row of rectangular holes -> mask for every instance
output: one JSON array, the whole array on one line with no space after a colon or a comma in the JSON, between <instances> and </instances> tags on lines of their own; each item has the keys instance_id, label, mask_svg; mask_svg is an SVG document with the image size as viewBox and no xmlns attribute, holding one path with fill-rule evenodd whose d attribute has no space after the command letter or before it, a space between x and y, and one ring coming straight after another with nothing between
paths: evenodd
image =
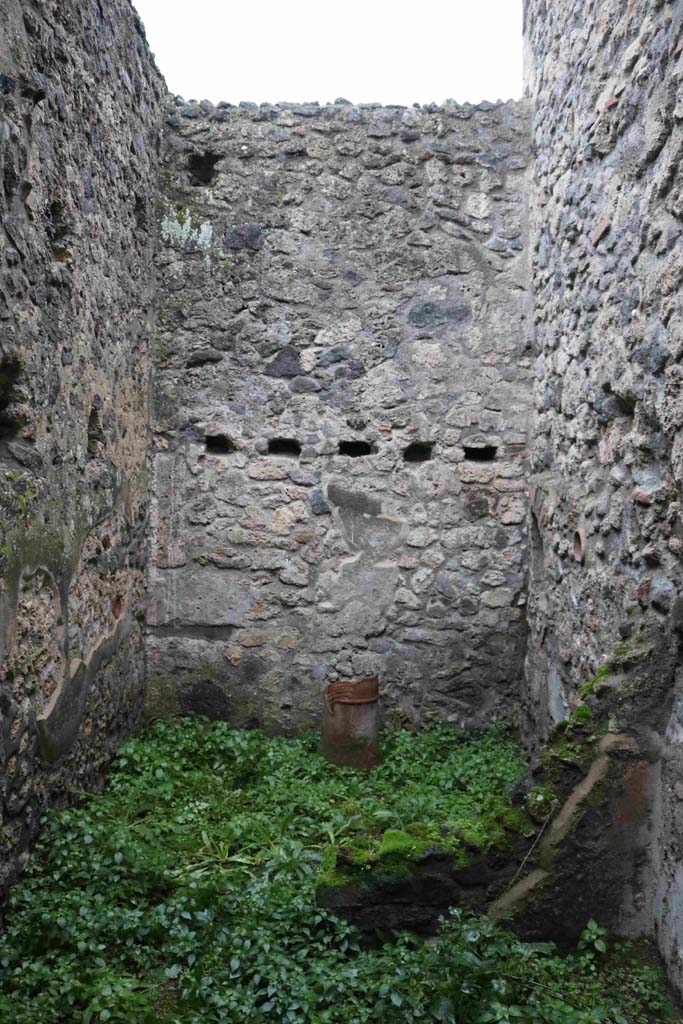
<instances>
[{"instance_id":1,"label":"row of rectangular holes","mask_svg":"<svg viewBox=\"0 0 683 1024\"><path fill-rule=\"evenodd\" d=\"M301 445L297 440L289 438L274 438L268 441L268 454L297 458L301 453ZM404 461L414 463L430 461L433 453L433 443L413 442L404 449L403 455ZM339 441L339 455L350 457L361 457L374 454L375 450L372 445L364 441ZM207 451L213 454L227 454L236 451L236 447L230 438L222 433L205 437ZM497 448L493 446L464 446L465 460L480 462L494 461L497 454Z\"/></svg>"}]
</instances>

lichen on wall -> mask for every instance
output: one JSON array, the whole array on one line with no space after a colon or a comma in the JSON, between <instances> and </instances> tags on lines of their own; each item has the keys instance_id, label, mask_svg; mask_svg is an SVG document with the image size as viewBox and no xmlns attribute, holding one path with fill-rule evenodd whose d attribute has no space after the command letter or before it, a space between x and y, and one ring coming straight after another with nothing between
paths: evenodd
<instances>
[{"instance_id":1,"label":"lichen on wall","mask_svg":"<svg viewBox=\"0 0 683 1024\"><path fill-rule=\"evenodd\" d=\"M279 730L317 721L325 682L379 672L385 705L408 721L422 722L434 713L458 724L482 723L512 711L516 699L524 640L527 409L530 390L526 229L527 114L523 104L401 108L364 106L182 104L167 108L154 397L153 499L148 652L154 678L179 678L180 707L243 723L260 722Z\"/></svg>"},{"instance_id":2,"label":"lichen on wall","mask_svg":"<svg viewBox=\"0 0 683 1024\"><path fill-rule=\"evenodd\" d=\"M152 308L151 254L154 241L160 106L164 86L148 52L142 27L127 0L29 3L7 0L0 11L0 331L0 795L1 808L0 890L22 865L44 807L95 781L121 738L133 728L142 702L144 659L141 630L147 498L148 346Z\"/></svg>"}]
</instances>

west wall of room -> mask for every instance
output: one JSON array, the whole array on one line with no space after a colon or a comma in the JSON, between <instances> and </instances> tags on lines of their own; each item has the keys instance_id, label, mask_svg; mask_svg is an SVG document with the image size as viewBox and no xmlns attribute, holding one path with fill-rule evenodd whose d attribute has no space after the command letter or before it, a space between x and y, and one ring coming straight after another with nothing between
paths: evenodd
<instances>
[{"instance_id":1,"label":"west wall of room","mask_svg":"<svg viewBox=\"0 0 683 1024\"><path fill-rule=\"evenodd\" d=\"M166 90L149 54L141 24L127 0L69 2L4 0L0 13L0 499L0 803L2 810L0 889L23 864L44 808L97 781L118 743L135 726L142 702L145 674L142 634L147 516L149 353L154 292L151 265L156 232L157 170L160 139L160 102Z\"/></svg>"}]
</instances>

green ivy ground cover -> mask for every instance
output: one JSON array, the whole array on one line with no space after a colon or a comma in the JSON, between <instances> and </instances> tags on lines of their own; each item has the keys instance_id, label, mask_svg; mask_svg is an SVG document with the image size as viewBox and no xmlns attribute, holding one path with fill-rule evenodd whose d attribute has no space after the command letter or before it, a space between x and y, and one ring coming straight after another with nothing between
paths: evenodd
<instances>
[{"instance_id":1,"label":"green ivy ground cover","mask_svg":"<svg viewBox=\"0 0 683 1024\"><path fill-rule=\"evenodd\" d=\"M512 735L501 730L467 738L441 726L419 736L401 732L387 738L384 765L368 776L332 767L317 754L315 736L286 740L190 720L157 724L122 747L102 795L86 797L77 809L50 814L24 879L10 892L6 931L0 935L0 1020L20 1024L175 1024L405 1024L439 1022L450 1024L647 1024L674 1019L661 972L635 949L624 945L607 948L602 930L591 921L575 954L562 959L551 945L527 945L483 920L453 912L435 939L427 943L407 935L377 949L364 949L354 929L315 905L316 876L334 870L337 849L357 849L359 864L406 852L413 855L431 841L465 859L470 851L501 844L524 822L509 806L506 789L524 768L523 753Z\"/></svg>"}]
</instances>

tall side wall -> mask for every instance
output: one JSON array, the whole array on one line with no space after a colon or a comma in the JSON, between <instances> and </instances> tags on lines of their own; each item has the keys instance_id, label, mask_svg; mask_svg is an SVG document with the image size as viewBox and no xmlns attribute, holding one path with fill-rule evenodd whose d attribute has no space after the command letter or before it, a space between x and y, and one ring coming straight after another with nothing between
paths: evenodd
<instances>
[{"instance_id":1,"label":"tall side wall","mask_svg":"<svg viewBox=\"0 0 683 1024\"><path fill-rule=\"evenodd\" d=\"M316 721L325 682L379 672L386 705L413 721L435 712L459 724L483 722L510 710L518 688L524 642L526 443L530 380L526 236L527 119L524 104L431 108L357 108L343 102L328 107L180 104L168 113L156 360L153 537L150 572L149 657L152 693L169 707L285 729Z\"/></svg>"},{"instance_id":2,"label":"tall side wall","mask_svg":"<svg viewBox=\"0 0 683 1024\"><path fill-rule=\"evenodd\" d=\"M20 867L44 805L94 781L116 743L135 723L142 700L144 665L141 631L147 497L146 454L148 431L148 345L153 285L151 276L162 82L149 55L141 25L128 0L3 1L0 10L0 534L0 889Z\"/></svg>"},{"instance_id":3,"label":"tall side wall","mask_svg":"<svg viewBox=\"0 0 683 1024\"><path fill-rule=\"evenodd\" d=\"M624 930L654 929L679 985L683 944L683 822L678 807L683 790L683 683L680 667L683 441L683 312L680 305L683 276L683 6L668 0L528 0L526 7L527 85L535 108L533 133L536 159L530 204L537 361L533 457L527 718L528 733L538 739L571 710L580 695L607 708L610 729L623 728L637 739L651 796L652 862L634 881L621 917Z\"/></svg>"}]
</instances>

